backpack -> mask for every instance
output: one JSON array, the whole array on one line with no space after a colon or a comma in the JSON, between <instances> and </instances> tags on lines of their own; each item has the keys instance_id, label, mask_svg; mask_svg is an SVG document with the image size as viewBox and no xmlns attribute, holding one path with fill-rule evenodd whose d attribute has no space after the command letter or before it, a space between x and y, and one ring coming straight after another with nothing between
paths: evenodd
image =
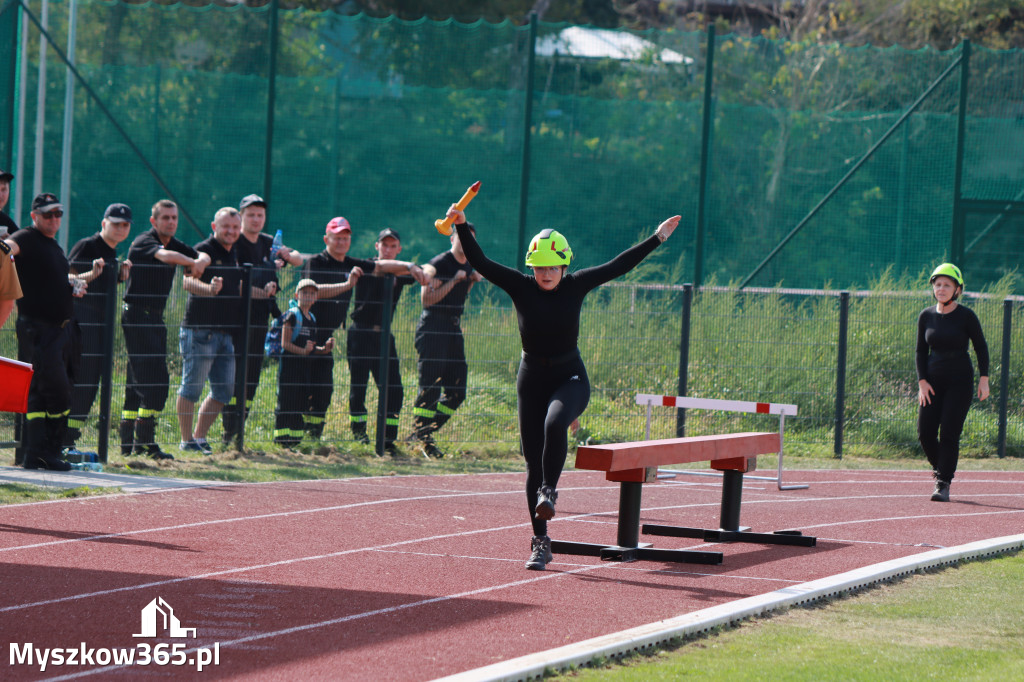
<instances>
[{"instance_id":1,"label":"backpack","mask_svg":"<svg viewBox=\"0 0 1024 682\"><path fill-rule=\"evenodd\" d=\"M282 344L282 337L284 321L288 314L293 311L296 313L296 323L294 327L291 342L294 343L302 331L303 316L298 306L294 306L274 320L267 332L265 338L264 346L265 356L272 358L280 358L284 352ZM310 313L310 318L315 324L315 317Z\"/></svg>"}]
</instances>

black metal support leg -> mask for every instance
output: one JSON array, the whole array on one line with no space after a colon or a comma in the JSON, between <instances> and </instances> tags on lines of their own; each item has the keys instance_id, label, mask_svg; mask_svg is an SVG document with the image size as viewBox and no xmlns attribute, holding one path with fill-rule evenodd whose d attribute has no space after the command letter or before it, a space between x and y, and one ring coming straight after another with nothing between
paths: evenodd
<instances>
[{"instance_id":1,"label":"black metal support leg","mask_svg":"<svg viewBox=\"0 0 1024 682\"><path fill-rule=\"evenodd\" d=\"M642 525L642 534L700 539L706 542L734 542L812 547L816 545L816 538L811 536L803 536L800 531L792 530L777 531L772 533L755 533L739 526L742 495L743 472L728 470L723 472L723 483L719 529L708 529L648 524Z\"/></svg>"},{"instance_id":2,"label":"black metal support leg","mask_svg":"<svg viewBox=\"0 0 1024 682\"><path fill-rule=\"evenodd\" d=\"M640 560L717 565L722 563L722 553L705 551L656 549L648 546L639 547L639 537L642 484L638 482L621 482L620 487L619 514L617 532L617 546L599 544L552 540L551 545L551 553L598 557L605 561L631 562Z\"/></svg>"}]
</instances>

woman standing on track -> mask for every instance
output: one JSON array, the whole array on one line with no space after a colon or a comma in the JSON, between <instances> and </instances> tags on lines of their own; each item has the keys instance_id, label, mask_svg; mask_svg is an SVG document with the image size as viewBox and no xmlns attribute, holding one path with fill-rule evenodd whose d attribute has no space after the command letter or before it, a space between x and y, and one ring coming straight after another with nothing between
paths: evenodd
<instances>
[{"instance_id":1,"label":"woman standing on track","mask_svg":"<svg viewBox=\"0 0 1024 682\"><path fill-rule=\"evenodd\" d=\"M567 428L586 408L590 395L589 379L577 346L583 298L594 288L628 272L670 236L680 221L678 214L660 224L654 235L602 265L566 274L573 255L565 236L551 229L543 230L531 240L525 263L534 270L531 276L491 261L483 253L465 219L465 215L453 205L447 215L452 218L468 261L485 278L509 294L516 308L523 350L517 380L518 408L522 452L527 464L526 492L534 535L526 568L543 571L552 558L546 522L555 516L556 488L567 454Z\"/></svg>"},{"instance_id":2,"label":"woman standing on track","mask_svg":"<svg viewBox=\"0 0 1024 682\"><path fill-rule=\"evenodd\" d=\"M968 340L973 344L979 367L980 377L976 394L981 401L989 396L989 354L980 322L973 311L958 304L956 299L963 291L964 280L961 271L952 263L942 263L931 273L930 282L937 304L924 309L919 317L916 353L916 369L919 382L918 398L920 407L918 425L919 438L936 480L932 501L948 501L950 485L957 467L961 432L972 400L974 371L968 352Z\"/></svg>"}]
</instances>

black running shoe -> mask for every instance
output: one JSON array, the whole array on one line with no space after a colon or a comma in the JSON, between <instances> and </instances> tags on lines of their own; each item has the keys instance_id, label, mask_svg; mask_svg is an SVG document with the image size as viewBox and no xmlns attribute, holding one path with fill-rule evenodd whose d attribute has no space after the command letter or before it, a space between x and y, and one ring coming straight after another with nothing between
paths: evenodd
<instances>
[{"instance_id":1,"label":"black running shoe","mask_svg":"<svg viewBox=\"0 0 1024 682\"><path fill-rule=\"evenodd\" d=\"M558 495L555 489L550 486L541 486L538 490L538 502L535 508L535 514L537 518L546 521L552 519L555 515L555 505Z\"/></svg>"},{"instance_id":2,"label":"black running shoe","mask_svg":"<svg viewBox=\"0 0 1024 682\"><path fill-rule=\"evenodd\" d=\"M949 502L949 492L950 484L943 481L936 481L934 492L931 496L931 501L942 502Z\"/></svg>"},{"instance_id":3,"label":"black running shoe","mask_svg":"<svg viewBox=\"0 0 1024 682\"><path fill-rule=\"evenodd\" d=\"M524 566L530 570L545 570L547 564L553 560L553 556L551 552L551 542L549 536L533 536L531 543L531 556Z\"/></svg>"}]
</instances>

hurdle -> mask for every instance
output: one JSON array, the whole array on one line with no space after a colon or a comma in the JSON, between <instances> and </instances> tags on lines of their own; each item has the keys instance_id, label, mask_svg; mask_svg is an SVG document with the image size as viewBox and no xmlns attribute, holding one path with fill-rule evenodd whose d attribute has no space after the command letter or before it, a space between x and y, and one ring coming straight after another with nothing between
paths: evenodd
<instances>
[{"instance_id":1,"label":"hurdle","mask_svg":"<svg viewBox=\"0 0 1024 682\"><path fill-rule=\"evenodd\" d=\"M654 405L679 408L702 409L749 413L779 415L779 446L776 476L747 476L747 478L775 482L779 491L805 489L809 488L809 484L794 484L784 485L782 480L784 447L785 417L798 415L798 405L730 400L644 394L636 394L636 404L646 406L645 440L651 440L651 431L652 409ZM702 476L722 477L724 473L715 471L663 470L658 469L658 478L672 478L679 474Z\"/></svg>"}]
</instances>

